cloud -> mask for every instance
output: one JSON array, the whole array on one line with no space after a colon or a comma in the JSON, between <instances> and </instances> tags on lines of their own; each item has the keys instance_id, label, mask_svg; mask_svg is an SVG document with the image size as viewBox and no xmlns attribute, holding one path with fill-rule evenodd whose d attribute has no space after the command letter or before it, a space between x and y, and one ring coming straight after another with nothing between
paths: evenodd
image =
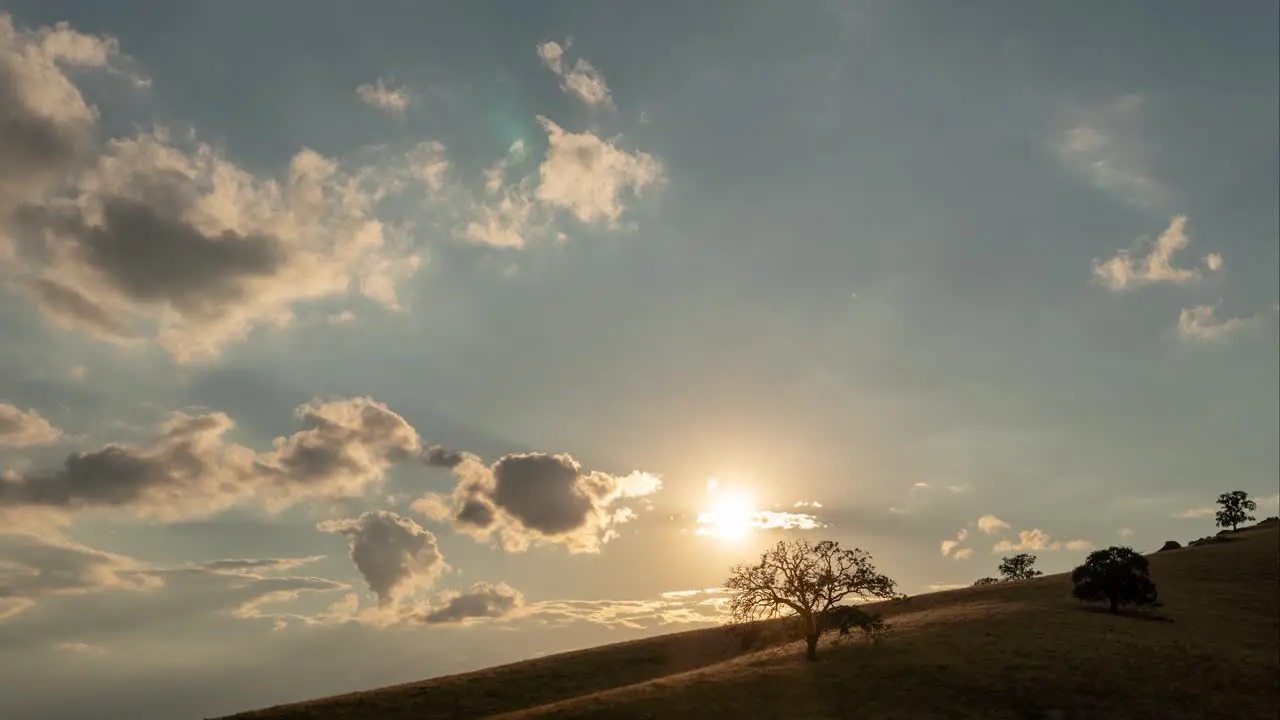
<instances>
[{"instance_id":1,"label":"cloud","mask_svg":"<svg viewBox=\"0 0 1280 720\"><path fill-rule=\"evenodd\" d=\"M1053 144L1059 159L1067 169L1101 190L1116 197L1123 202L1140 207L1153 207L1162 203L1168 193L1161 183L1149 174L1144 156L1144 143L1135 126L1143 101L1140 95L1124 95L1111 102L1093 106L1077 106L1068 109L1066 128L1055 136Z\"/></svg>"},{"instance_id":2,"label":"cloud","mask_svg":"<svg viewBox=\"0 0 1280 720\"><path fill-rule=\"evenodd\" d=\"M1213 342L1222 340L1231 335L1243 331L1260 328L1267 318L1276 311L1274 306L1271 313L1258 313L1249 317L1217 318L1215 306L1202 305L1191 308L1182 309L1179 316L1178 331L1181 337L1188 340L1200 342Z\"/></svg>"},{"instance_id":3,"label":"cloud","mask_svg":"<svg viewBox=\"0 0 1280 720\"><path fill-rule=\"evenodd\" d=\"M309 564L321 560L325 556L306 556L290 558L232 559L217 560L190 566L196 568L219 573L255 575L266 572L280 572L293 569L305 564Z\"/></svg>"},{"instance_id":4,"label":"cloud","mask_svg":"<svg viewBox=\"0 0 1280 720\"><path fill-rule=\"evenodd\" d=\"M52 425L35 410L23 410L9 403L0 402L0 449L11 448L22 448L54 442L63 436L62 431Z\"/></svg>"},{"instance_id":5,"label":"cloud","mask_svg":"<svg viewBox=\"0 0 1280 720\"><path fill-rule=\"evenodd\" d=\"M276 511L311 497L359 498L395 464L420 461L420 441L412 426L385 405L366 397L340 400L309 402L296 410L303 429L275 440L273 449L262 453L222 439L236 425L226 414L214 412L198 415L175 412L159 426L158 435L145 445L109 444L99 450L69 455L60 469L12 476L0 482L0 508L74 510L98 508L127 508L139 515L167 521L211 515L238 503L254 500Z\"/></svg>"},{"instance_id":6,"label":"cloud","mask_svg":"<svg viewBox=\"0 0 1280 720\"><path fill-rule=\"evenodd\" d=\"M961 543L968 539L969 533L967 529L962 528L957 534L954 539L945 540L940 543L940 548L942 556L950 556L958 560L968 559L972 555L972 550L968 548L960 549Z\"/></svg>"},{"instance_id":7,"label":"cloud","mask_svg":"<svg viewBox=\"0 0 1280 720\"><path fill-rule=\"evenodd\" d=\"M8 531L0 533L0 620L13 617L31 608L43 597L79 595L115 590L143 591L154 589L162 585L164 581L147 573L144 567L129 558L83 546L60 537Z\"/></svg>"},{"instance_id":8,"label":"cloud","mask_svg":"<svg viewBox=\"0 0 1280 720\"><path fill-rule=\"evenodd\" d=\"M801 508L807 507L816 508L822 508L823 504L819 502L815 501L798 501L792 507Z\"/></svg>"},{"instance_id":9,"label":"cloud","mask_svg":"<svg viewBox=\"0 0 1280 720\"><path fill-rule=\"evenodd\" d=\"M1009 529L1011 526L1006 522L991 514L980 517L976 522L980 530L989 535L994 534L1002 530Z\"/></svg>"},{"instance_id":10,"label":"cloud","mask_svg":"<svg viewBox=\"0 0 1280 720\"><path fill-rule=\"evenodd\" d=\"M553 207L566 210L583 223L604 222L615 226L623 210L625 197L641 195L645 189L663 181L663 168L653 156L643 152L630 153L589 132L577 133L568 132L545 117L539 116L537 121L548 132L549 150L539 169L540 180L537 190L537 198Z\"/></svg>"},{"instance_id":11,"label":"cloud","mask_svg":"<svg viewBox=\"0 0 1280 720\"><path fill-rule=\"evenodd\" d=\"M111 71L118 54L115 40L77 33L65 25L33 31L15 29L9 16L0 14L0 106L7 108L0 124L0 214L0 283L24 296L53 323L116 342L152 337L181 362L215 357L224 345L243 340L252 329L289 324L295 302L359 294L392 309L400 309L394 288L422 262L404 238L374 217L379 203L393 192L441 172L411 165L413 157L382 167L345 170L336 162L304 147L293 157L284 180L256 178L193 137L177 144L163 128L97 145L97 110L88 105L66 71L68 64Z\"/></svg>"},{"instance_id":12,"label":"cloud","mask_svg":"<svg viewBox=\"0 0 1280 720\"><path fill-rule=\"evenodd\" d=\"M655 598L640 600L552 600L530 604L523 616L541 624L560 625L578 622L587 622L612 627L643 629L673 625L706 624L721 624L728 618L728 596L722 588L665 592Z\"/></svg>"},{"instance_id":13,"label":"cloud","mask_svg":"<svg viewBox=\"0 0 1280 720\"><path fill-rule=\"evenodd\" d=\"M615 526L630 519L634 514L620 513L613 506L617 501L652 494L662 486L657 476L639 472L619 477L601 472L584 472L580 465L568 454L520 453L503 456L490 467L476 456L468 455L452 469L459 481L451 496L428 495L411 504L413 509L435 520L450 521L455 529L481 540L495 539L506 551L521 552L536 542L563 544L571 553L596 552L616 534Z\"/></svg>"},{"instance_id":14,"label":"cloud","mask_svg":"<svg viewBox=\"0 0 1280 720\"><path fill-rule=\"evenodd\" d=\"M505 174L510 167L524 161L527 155L523 140L518 138L509 147L505 156L494 165L484 171L485 185L486 192L493 194L499 192L505 185Z\"/></svg>"},{"instance_id":15,"label":"cloud","mask_svg":"<svg viewBox=\"0 0 1280 720\"><path fill-rule=\"evenodd\" d=\"M1202 507L1187 510L1181 513L1177 513L1172 517L1186 519L1208 517L1214 517L1218 508L1210 507Z\"/></svg>"},{"instance_id":16,"label":"cloud","mask_svg":"<svg viewBox=\"0 0 1280 720\"><path fill-rule=\"evenodd\" d=\"M613 107L610 90L602 74L588 61L580 58L571 66L565 62L565 47L554 41L547 41L536 46L537 53L543 64L561 79L560 87L563 91L576 97L591 107Z\"/></svg>"},{"instance_id":17,"label":"cloud","mask_svg":"<svg viewBox=\"0 0 1280 720\"><path fill-rule=\"evenodd\" d=\"M64 652L81 655L102 655L106 654L106 649L100 646L88 644L83 642L63 642L55 645L55 649Z\"/></svg>"},{"instance_id":18,"label":"cloud","mask_svg":"<svg viewBox=\"0 0 1280 720\"><path fill-rule=\"evenodd\" d=\"M1202 279L1203 274L1199 268L1176 268L1172 263L1173 254L1189 245L1190 240L1186 232L1187 216L1180 215L1173 217L1168 228L1163 231L1152 244L1146 256L1134 258L1130 250L1120 250L1116 256L1104 262L1094 259L1092 271L1097 280L1113 290L1118 291L1159 283L1188 284ZM1211 254L1202 258L1202 263L1208 271L1215 272L1221 269L1223 263L1221 255Z\"/></svg>"},{"instance_id":19,"label":"cloud","mask_svg":"<svg viewBox=\"0 0 1280 720\"><path fill-rule=\"evenodd\" d=\"M414 618L429 624L452 624L463 623L472 619L495 619L507 617L518 613L524 606L524 596L518 591L503 583L495 584L477 582L461 593L453 593L446 595L444 605Z\"/></svg>"},{"instance_id":20,"label":"cloud","mask_svg":"<svg viewBox=\"0 0 1280 720\"><path fill-rule=\"evenodd\" d=\"M1064 543L1052 540L1049 534L1039 529L1035 529L1019 531L1019 541L1015 543L1005 540L1001 540L993 546L992 552L1027 551L1056 551L1062 549L1077 551L1091 550L1094 546L1091 542L1084 540L1071 540Z\"/></svg>"},{"instance_id":21,"label":"cloud","mask_svg":"<svg viewBox=\"0 0 1280 720\"><path fill-rule=\"evenodd\" d=\"M410 100L407 89L390 87L382 78L377 78L374 83L366 83L359 85L356 89L356 94L360 101L365 104L391 115L403 115L407 108Z\"/></svg>"},{"instance_id":22,"label":"cloud","mask_svg":"<svg viewBox=\"0 0 1280 720\"><path fill-rule=\"evenodd\" d=\"M928 590L934 592L961 589L970 586L965 584L936 583L932 583L926 586Z\"/></svg>"},{"instance_id":23,"label":"cloud","mask_svg":"<svg viewBox=\"0 0 1280 720\"><path fill-rule=\"evenodd\" d=\"M317 526L320 531L345 535L348 539L350 558L382 608L408 598L419 590L430 587L440 575L450 569L438 547L435 536L410 519L385 510L370 510L355 518L324 521Z\"/></svg>"},{"instance_id":24,"label":"cloud","mask_svg":"<svg viewBox=\"0 0 1280 720\"><path fill-rule=\"evenodd\" d=\"M1122 528L1117 531L1117 535L1122 539L1127 539L1131 538L1134 534L1133 530L1129 528Z\"/></svg>"}]
</instances>

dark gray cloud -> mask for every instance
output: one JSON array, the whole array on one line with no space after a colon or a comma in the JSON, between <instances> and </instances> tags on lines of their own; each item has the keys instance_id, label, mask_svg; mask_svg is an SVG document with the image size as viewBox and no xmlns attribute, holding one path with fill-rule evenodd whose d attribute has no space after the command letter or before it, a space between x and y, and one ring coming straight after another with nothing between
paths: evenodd
<instances>
[{"instance_id":1,"label":"dark gray cloud","mask_svg":"<svg viewBox=\"0 0 1280 720\"><path fill-rule=\"evenodd\" d=\"M445 605L418 618L429 624L444 624L459 623L471 618L488 618L493 619L507 617L523 607L524 601L523 595L517 590L503 583L495 584L479 582L472 584L465 592L451 596Z\"/></svg>"},{"instance_id":2,"label":"dark gray cloud","mask_svg":"<svg viewBox=\"0 0 1280 720\"><path fill-rule=\"evenodd\" d=\"M397 601L412 596L417 590L429 587L439 575L449 569L432 533L425 530L412 520L384 510L372 510L364 513L357 518L325 521L317 526L321 531L341 534L347 537L352 561L381 606L388 606Z\"/></svg>"},{"instance_id":3,"label":"dark gray cloud","mask_svg":"<svg viewBox=\"0 0 1280 720\"><path fill-rule=\"evenodd\" d=\"M571 552L595 552L615 534L614 526L631 518L634 514L613 506L618 500L646 495L658 490L661 485L659 478L638 471L626 476L615 476L601 472L585 472L573 458L567 454L519 453L504 456L490 467L474 456L466 456L453 469L459 481L450 496L430 494L413 503L413 509L435 520L452 522L455 529L483 540L495 538L503 548L515 552L523 551L533 542L563 543Z\"/></svg>"},{"instance_id":4,"label":"dark gray cloud","mask_svg":"<svg viewBox=\"0 0 1280 720\"><path fill-rule=\"evenodd\" d=\"M162 130L114 140L100 147L95 140L98 116L64 70L69 64L123 74L111 63L121 58L114 40L81 34L65 26L35 30L16 29L9 14L0 15L0 261L0 272L51 321L105 339L133 338L133 327L156 327L154 338L179 362L214 357L226 343L242 341L252 328L289 323L295 302L360 294L394 310L400 307L395 288L422 263L407 237L373 217L378 205L387 195L436 178L423 176L411 157L349 172L307 148L296 153L283 180L257 178L236 166L211 147L189 138L179 142Z\"/></svg>"},{"instance_id":5,"label":"dark gray cloud","mask_svg":"<svg viewBox=\"0 0 1280 720\"><path fill-rule=\"evenodd\" d=\"M440 445L433 445L424 452L423 457L424 462L431 466L453 468L460 464L467 456L465 452L450 449Z\"/></svg>"},{"instance_id":6,"label":"dark gray cloud","mask_svg":"<svg viewBox=\"0 0 1280 720\"><path fill-rule=\"evenodd\" d=\"M20 448L49 443L61 437L63 433L51 424L35 410L23 410L9 403L0 402L0 449L9 448ZM0 496L4 491L0 487Z\"/></svg>"},{"instance_id":7,"label":"dark gray cloud","mask_svg":"<svg viewBox=\"0 0 1280 720\"><path fill-rule=\"evenodd\" d=\"M296 412L305 428L288 437L277 439L272 451L260 452L224 440L223 436L235 426L230 417L218 412L196 415L175 413L161 425L156 438L143 445L111 444L95 451L74 453L57 470L10 475L0 482L0 508L52 508L72 510L99 507L129 507L141 515L167 520L206 516L248 499L262 502L270 509L281 509L311 497L359 497L395 463L416 459L420 447L416 432L404 419L382 404L365 397L304 404Z\"/></svg>"}]
</instances>

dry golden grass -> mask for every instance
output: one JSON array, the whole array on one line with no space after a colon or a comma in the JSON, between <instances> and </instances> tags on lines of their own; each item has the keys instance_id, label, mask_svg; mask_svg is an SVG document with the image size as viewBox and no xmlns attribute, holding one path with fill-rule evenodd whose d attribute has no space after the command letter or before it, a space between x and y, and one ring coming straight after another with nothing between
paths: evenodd
<instances>
[{"instance_id":1,"label":"dry golden grass","mask_svg":"<svg viewBox=\"0 0 1280 720\"><path fill-rule=\"evenodd\" d=\"M1151 571L1165 605L1158 613L1112 616L1072 601L1067 575L1055 575L1022 582L934 593L878 605L893 626L893 635L881 644L824 641L818 663L804 662L801 648L794 645L744 655L719 627L552 656L477 672L236 715L238 719L389 720L464 718L913 718L1133 718L1142 720L1280 718L1280 524L1230 534L1230 541L1150 555Z\"/></svg>"}]
</instances>

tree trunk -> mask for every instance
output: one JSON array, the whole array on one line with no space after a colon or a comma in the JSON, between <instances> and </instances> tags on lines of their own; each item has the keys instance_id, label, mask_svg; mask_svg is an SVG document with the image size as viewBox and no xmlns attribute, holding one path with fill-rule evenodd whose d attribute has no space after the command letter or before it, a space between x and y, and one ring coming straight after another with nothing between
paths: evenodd
<instances>
[{"instance_id":1,"label":"tree trunk","mask_svg":"<svg viewBox=\"0 0 1280 720\"><path fill-rule=\"evenodd\" d=\"M817 648L819 637L818 633L810 633L806 635L806 658L810 661L817 661Z\"/></svg>"},{"instance_id":2,"label":"tree trunk","mask_svg":"<svg viewBox=\"0 0 1280 720\"><path fill-rule=\"evenodd\" d=\"M1118 602L1116 597L1109 597L1110 607L1110 612L1113 614L1118 614Z\"/></svg>"}]
</instances>

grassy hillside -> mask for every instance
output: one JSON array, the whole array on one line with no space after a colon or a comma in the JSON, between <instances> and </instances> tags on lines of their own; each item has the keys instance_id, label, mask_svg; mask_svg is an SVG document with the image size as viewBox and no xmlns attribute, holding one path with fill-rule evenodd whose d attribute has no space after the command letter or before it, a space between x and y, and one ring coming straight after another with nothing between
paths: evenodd
<instances>
[{"instance_id":1,"label":"grassy hillside","mask_svg":"<svg viewBox=\"0 0 1280 720\"><path fill-rule=\"evenodd\" d=\"M934 593L878 605L895 629L890 639L880 644L824 641L819 662L806 664L796 644L743 655L721 628L701 630L573 652L455 676L235 715L240 720L326 720L501 717L506 718L695 718L718 717L857 718L1234 718L1280 718L1280 525L1270 524L1224 536L1225 541L1153 554L1150 567L1164 603L1159 616L1112 616L1072 601L1067 575L1053 575L1022 582Z\"/></svg>"}]
</instances>

